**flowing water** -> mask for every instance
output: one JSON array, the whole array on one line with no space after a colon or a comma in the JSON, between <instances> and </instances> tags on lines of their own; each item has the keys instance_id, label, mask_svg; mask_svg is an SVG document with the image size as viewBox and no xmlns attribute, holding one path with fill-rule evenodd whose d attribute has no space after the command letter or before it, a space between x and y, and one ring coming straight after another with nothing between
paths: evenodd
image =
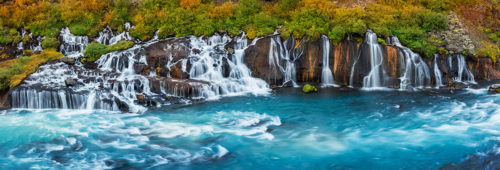
<instances>
[{"instance_id":1,"label":"flowing water","mask_svg":"<svg viewBox=\"0 0 500 170\"><path fill-rule=\"evenodd\" d=\"M231 169L281 169L285 168L304 169L435 169L449 163L464 161L469 154L495 153L500 139L500 98L496 95L487 94L486 89L458 91L452 94L445 92L435 93L417 92L371 92L348 89L320 89L321 93L309 95L302 94L299 89L281 89L269 96L248 96L224 98L215 102L207 102L202 104L151 109L142 114L128 114L99 110L8 110L0 113L0 169L91 168L151 168L155 169L174 168L197 169L201 168L216 169L224 168Z\"/></svg>"},{"instance_id":2,"label":"flowing water","mask_svg":"<svg viewBox=\"0 0 500 170\"><path fill-rule=\"evenodd\" d=\"M329 60L330 56L330 41L328 37L324 35L321 37L322 45L322 57L323 61L322 70L322 75L321 79L323 87L324 86L336 86L334 82L332 71L330 68Z\"/></svg>"}]
</instances>

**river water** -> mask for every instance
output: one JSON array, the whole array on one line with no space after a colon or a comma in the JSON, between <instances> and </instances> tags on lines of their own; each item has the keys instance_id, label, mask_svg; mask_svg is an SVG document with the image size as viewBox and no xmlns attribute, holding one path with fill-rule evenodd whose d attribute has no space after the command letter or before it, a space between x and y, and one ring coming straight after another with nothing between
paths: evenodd
<instances>
[{"instance_id":1,"label":"river water","mask_svg":"<svg viewBox=\"0 0 500 170\"><path fill-rule=\"evenodd\" d=\"M401 91L368 91L346 88L322 89L316 94L304 94L298 89L291 88L276 90L271 95L231 97L199 104L181 105L150 109L143 114L128 114L97 110L8 110L0 113L0 169L35 169L56 168L68 169L143 168L162 169L169 168L192 169L436 169L452 162L463 162L470 154L483 155L497 152L497 145L500 139L500 95L488 94L485 87L478 89L468 89L454 92L436 91L405 92Z\"/></svg>"}]
</instances>

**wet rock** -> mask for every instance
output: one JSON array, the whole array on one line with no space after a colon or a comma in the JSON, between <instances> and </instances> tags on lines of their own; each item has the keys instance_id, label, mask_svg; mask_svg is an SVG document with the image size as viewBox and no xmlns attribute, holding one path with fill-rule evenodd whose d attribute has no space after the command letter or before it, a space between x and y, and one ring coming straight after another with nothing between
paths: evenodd
<instances>
[{"instance_id":1,"label":"wet rock","mask_svg":"<svg viewBox=\"0 0 500 170\"><path fill-rule=\"evenodd\" d=\"M500 80L500 61L500 57L495 64L491 58L479 58L475 60L477 61L469 61L468 64L471 68L470 70L473 74L475 78L475 79L482 80Z\"/></svg>"},{"instance_id":2,"label":"wet rock","mask_svg":"<svg viewBox=\"0 0 500 170\"><path fill-rule=\"evenodd\" d=\"M137 99L140 100L144 100L145 96L144 94L137 94Z\"/></svg>"},{"instance_id":3,"label":"wet rock","mask_svg":"<svg viewBox=\"0 0 500 170\"><path fill-rule=\"evenodd\" d=\"M58 163L63 164L67 163L72 159L70 158L65 157L61 156L56 156L58 155L54 156L53 155L52 160Z\"/></svg>"},{"instance_id":4,"label":"wet rock","mask_svg":"<svg viewBox=\"0 0 500 170\"><path fill-rule=\"evenodd\" d=\"M201 52L202 51L196 48L193 48L192 51L194 54L200 54Z\"/></svg>"},{"instance_id":5,"label":"wet rock","mask_svg":"<svg viewBox=\"0 0 500 170\"><path fill-rule=\"evenodd\" d=\"M321 83L321 77L323 65L323 60L322 43L321 38L317 40L312 42L306 42L305 47L305 52L303 56L301 56L296 64L297 72L297 81L300 82Z\"/></svg>"},{"instance_id":6,"label":"wet rock","mask_svg":"<svg viewBox=\"0 0 500 170\"><path fill-rule=\"evenodd\" d=\"M172 38L174 39L169 39L157 42L148 46L145 48L146 54L146 59L149 66L153 68L164 66L170 61L170 63L175 63L182 59L188 58L190 52L189 43L189 38Z\"/></svg>"},{"instance_id":7,"label":"wet rock","mask_svg":"<svg viewBox=\"0 0 500 170\"><path fill-rule=\"evenodd\" d=\"M277 69L275 65L269 65L269 54L271 39L271 37L265 37L258 40L254 45L249 47L245 49L245 53L244 62L252 72L252 76L265 80L270 86L277 85L281 85L283 82L283 73L278 69Z\"/></svg>"},{"instance_id":8,"label":"wet rock","mask_svg":"<svg viewBox=\"0 0 500 170\"><path fill-rule=\"evenodd\" d=\"M125 103L122 101L118 99L115 99L115 103L117 104L120 111L125 112L130 112L129 106Z\"/></svg>"},{"instance_id":9,"label":"wet rock","mask_svg":"<svg viewBox=\"0 0 500 170\"><path fill-rule=\"evenodd\" d=\"M227 58L223 58L222 61L223 62L222 65L222 72L224 77L229 77L231 71L228 60Z\"/></svg>"},{"instance_id":10,"label":"wet rock","mask_svg":"<svg viewBox=\"0 0 500 170\"><path fill-rule=\"evenodd\" d=\"M292 81L287 81L289 82L284 83L282 87L293 87L294 85Z\"/></svg>"},{"instance_id":11,"label":"wet rock","mask_svg":"<svg viewBox=\"0 0 500 170\"><path fill-rule=\"evenodd\" d=\"M105 162L106 166L110 167L114 169L122 169L126 168L125 169L130 167L130 166L127 160L106 160Z\"/></svg>"},{"instance_id":12,"label":"wet rock","mask_svg":"<svg viewBox=\"0 0 500 170\"><path fill-rule=\"evenodd\" d=\"M234 54L234 49L229 47L230 48L227 48L228 53L230 54Z\"/></svg>"},{"instance_id":13,"label":"wet rock","mask_svg":"<svg viewBox=\"0 0 500 170\"><path fill-rule=\"evenodd\" d=\"M348 38L342 41L337 45L332 53L334 56L334 61L331 63L334 63L333 70L335 74L334 75L335 82L341 85L349 85L350 77L352 69L352 66L355 61L355 59L358 55L358 46L356 41L355 41L351 39L349 34Z\"/></svg>"},{"instance_id":14,"label":"wet rock","mask_svg":"<svg viewBox=\"0 0 500 170\"><path fill-rule=\"evenodd\" d=\"M65 82L66 86L73 86L77 85L77 81L74 79L70 77L69 77L67 78L66 78Z\"/></svg>"},{"instance_id":15,"label":"wet rock","mask_svg":"<svg viewBox=\"0 0 500 170\"><path fill-rule=\"evenodd\" d=\"M494 93L500 93L500 84L494 84L490 86L488 90L489 92Z\"/></svg>"},{"instance_id":16,"label":"wet rock","mask_svg":"<svg viewBox=\"0 0 500 170\"><path fill-rule=\"evenodd\" d=\"M0 110L10 109L12 107L11 103L11 99L10 95L11 91L9 90L4 90L0 91Z\"/></svg>"},{"instance_id":17,"label":"wet rock","mask_svg":"<svg viewBox=\"0 0 500 170\"><path fill-rule=\"evenodd\" d=\"M146 64L142 63L134 63L134 69L136 73L137 74L141 74L145 73L146 69L148 66Z\"/></svg>"},{"instance_id":18,"label":"wet rock","mask_svg":"<svg viewBox=\"0 0 500 170\"><path fill-rule=\"evenodd\" d=\"M83 64L85 68L94 70L98 68L98 64L94 62L84 62Z\"/></svg>"},{"instance_id":19,"label":"wet rock","mask_svg":"<svg viewBox=\"0 0 500 170\"><path fill-rule=\"evenodd\" d=\"M73 57L64 57L60 59L61 61L69 65L74 65L76 61L77 60Z\"/></svg>"}]
</instances>

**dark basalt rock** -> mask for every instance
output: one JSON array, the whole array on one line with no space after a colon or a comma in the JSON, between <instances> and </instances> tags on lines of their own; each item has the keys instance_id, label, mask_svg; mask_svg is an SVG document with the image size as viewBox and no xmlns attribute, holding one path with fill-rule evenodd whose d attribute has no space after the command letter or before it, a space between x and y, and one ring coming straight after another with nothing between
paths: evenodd
<instances>
[{"instance_id":1,"label":"dark basalt rock","mask_svg":"<svg viewBox=\"0 0 500 170\"><path fill-rule=\"evenodd\" d=\"M169 57L172 57L172 64L180 60L188 57L190 52L189 43L189 38L173 38L171 39L163 40L150 45L145 48L146 58L148 65L153 68L160 67L166 65L169 60Z\"/></svg>"},{"instance_id":2,"label":"dark basalt rock","mask_svg":"<svg viewBox=\"0 0 500 170\"><path fill-rule=\"evenodd\" d=\"M254 46L250 46L245 50L245 54L244 61L245 63L252 72L252 76L263 79L271 85L271 86L276 85L281 85L283 82L283 74L278 70L273 70L269 63L269 53L271 40L270 36L257 40Z\"/></svg>"},{"instance_id":3,"label":"dark basalt rock","mask_svg":"<svg viewBox=\"0 0 500 170\"><path fill-rule=\"evenodd\" d=\"M98 68L98 64L94 62L84 62L83 65L85 68L94 70Z\"/></svg>"},{"instance_id":4,"label":"dark basalt rock","mask_svg":"<svg viewBox=\"0 0 500 170\"><path fill-rule=\"evenodd\" d=\"M136 63L138 62L134 63L134 69L136 74L138 74L145 73L147 68L149 67L145 64L143 63Z\"/></svg>"},{"instance_id":5,"label":"dark basalt rock","mask_svg":"<svg viewBox=\"0 0 500 170\"><path fill-rule=\"evenodd\" d=\"M323 62L323 57L322 44L321 39L318 39L318 40L310 42L306 42L305 47L305 51L304 55L299 58L296 64L297 72L297 82L321 83L321 78Z\"/></svg>"}]
</instances>

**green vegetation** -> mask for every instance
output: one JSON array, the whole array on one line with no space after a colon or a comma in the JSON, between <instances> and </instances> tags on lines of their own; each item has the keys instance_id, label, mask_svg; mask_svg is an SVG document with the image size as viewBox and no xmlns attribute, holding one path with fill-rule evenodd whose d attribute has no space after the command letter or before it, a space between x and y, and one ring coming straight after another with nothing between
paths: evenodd
<instances>
[{"instance_id":1,"label":"green vegetation","mask_svg":"<svg viewBox=\"0 0 500 170\"><path fill-rule=\"evenodd\" d=\"M44 49L58 49L60 44L58 40L55 38L51 37L47 37L47 38L43 40L41 44Z\"/></svg>"},{"instance_id":2,"label":"green vegetation","mask_svg":"<svg viewBox=\"0 0 500 170\"><path fill-rule=\"evenodd\" d=\"M307 84L303 86L302 91L305 93L309 93L316 92L318 91L316 87L308 84Z\"/></svg>"},{"instance_id":3,"label":"green vegetation","mask_svg":"<svg viewBox=\"0 0 500 170\"><path fill-rule=\"evenodd\" d=\"M105 45L95 42L90 43L85 49L83 53L86 57L85 61L89 62L93 62L99 59L102 55L110 52L124 50L130 48L134 45L134 41L120 41L115 44L111 45Z\"/></svg>"},{"instance_id":4,"label":"green vegetation","mask_svg":"<svg viewBox=\"0 0 500 170\"><path fill-rule=\"evenodd\" d=\"M442 30L447 28L446 14L453 10L457 10L460 5L475 3L483 3L489 0L377 0L363 4L363 7L348 7L344 4L350 4L355 0L276 0L272 1L256 0L240 0L236 3L229 1L216 5L215 0L63 0L9 0L0 2L0 43L5 44L22 41L23 37L18 35L16 30L20 28L28 29L35 35L40 35L55 39L62 27L68 26L73 34L94 36L106 26L110 26L113 30L123 31L123 23L130 22L135 26L130 32L133 37L145 40L152 38L155 32L159 29L159 37L164 38L172 36L199 35L210 35L216 32L225 32L234 36L243 30L250 39L271 34L277 29L284 38L293 35L298 38L306 36L308 40L318 39L321 34L327 35L336 43L342 40L348 34L353 34L355 39L360 39L367 29L371 29L379 35L382 40L389 36L394 35L398 36L403 44L414 50L423 54L429 55L439 52L435 43L429 40L429 32ZM488 36L493 40L498 39L498 28L488 30Z\"/></svg>"},{"instance_id":5,"label":"green vegetation","mask_svg":"<svg viewBox=\"0 0 500 170\"><path fill-rule=\"evenodd\" d=\"M37 70L38 66L49 61L60 59L64 55L54 50L46 50L41 53L36 55L28 56L24 56L14 59L5 61L0 63L0 90L3 90L14 87L18 85L30 74L31 74Z\"/></svg>"}]
</instances>

